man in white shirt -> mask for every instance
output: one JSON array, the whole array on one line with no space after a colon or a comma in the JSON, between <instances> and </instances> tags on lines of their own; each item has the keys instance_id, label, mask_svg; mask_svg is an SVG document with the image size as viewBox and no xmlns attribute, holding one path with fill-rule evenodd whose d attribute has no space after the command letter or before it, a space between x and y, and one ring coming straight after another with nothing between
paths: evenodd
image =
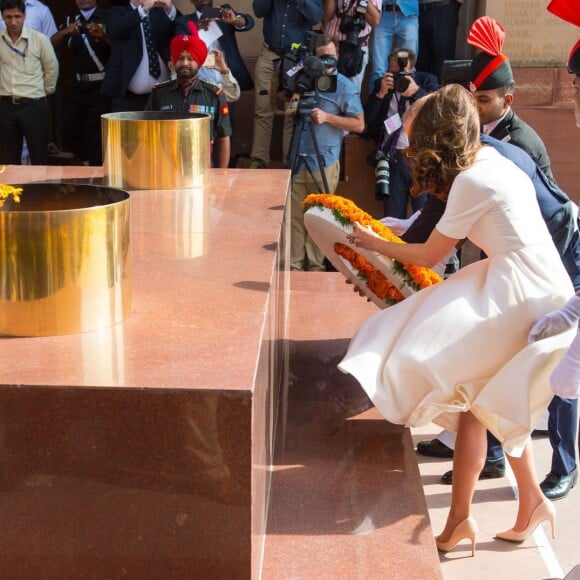
<instances>
[{"instance_id":1,"label":"man in white shirt","mask_svg":"<svg viewBox=\"0 0 580 580\"><path fill-rule=\"evenodd\" d=\"M21 160L23 137L27 139L31 164L44 165L48 164L48 113L46 96L55 92L58 75L58 61L49 38L45 35L24 26L26 11L24 0L0 0L0 12L6 25L5 29L0 30L0 136L0 164L18 164Z\"/></svg>"},{"instance_id":2,"label":"man in white shirt","mask_svg":"<svg viewBox=\"0 0 580 580\"><path fill-rule=\"evenodd\" d=\"M56 33L57 29L53 16L49 8L44 3L39 0L25 0L25 7L26 11L25 26L42 33L49 37ZM0 16L0 29L5 28L5 24Z\"/></svg>"}]
</instances>

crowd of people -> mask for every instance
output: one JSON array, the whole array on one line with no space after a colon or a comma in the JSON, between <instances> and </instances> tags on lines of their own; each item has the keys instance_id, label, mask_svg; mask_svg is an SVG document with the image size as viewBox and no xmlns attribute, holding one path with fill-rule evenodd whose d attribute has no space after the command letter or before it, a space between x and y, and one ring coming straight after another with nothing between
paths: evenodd
<instances>
[{"instance_id":1,"label":"crowd of people","mask_svg":"<svg viewBox=\"0 0 580 580\"><path fill-rule=\"evenodd\" d=\"M389 55L395 46L406 48L422 62L420 70L439 76L443 61L454 57L456 31L461 0L319 0L287 6L280 0L253 0L254 15L238 12L228 4L213 7L213 0L191 0L193 13L181 15L171 0L129 0L115 3L107 10L99 6L97 0L75 0L78 12L57 23L48 7L39 0L4 0L1 4L0 30L4 30L2 70L18 81L0 81L0 96L12 99L3 106L2 129L8 138L0 149L0 162L43 164L48 160L49 142L57 141L80 162L96 166L102 163L100 117L103 113L145 110L153 86L177 78L169 47L172 38L177 35L191 35L194 28L209 50L207 60L199 64L196 77L219 88L225 96L230 118L242 91L254 91L254 122L250 167L268 168L275 106L272 84L278 74L278 60L304 41L305 34L313 29L337 40L338 71L354 83L360 96L366 74L372 87L383 78L389 67ZM238 47L237 33L253 30L255 18L263 19L263 43L252 78ZM62 78L64 69L58 65L67 50L74 62L71 80ZM293 125L292 116L285 116L284 157L288 152Z\"/></svg>"},{"instance_id":2,"label":"crowd of people","mask_svg":"<svg viewBox=\"0 0 580 580\"><path fill-rule=\"evenodd\" d=\"M580 339L574 337L580 313L580 244L574 204L555 182L546 148L538 134L513 111L515 84L509 58L502 52L505 32L499 23L485 16L472 24L467 41L479 52L447 79L444 63L454 59L460 0L317 0L289 4L280 0L253 0L254 16L263 20L263 42L252 79L238 48L236 34L254 28L254 18L226 4L214 8L212 0L191 0L194 12L182 16L170 0L135 0L103 10L95 0L75 0L79 11L57 27L48 8L38 0L0 0L0 164L20 164L25 148L31 164L47 164L50 114L46 98L58 91L59 53L69 49L74 57L74 73L62 133L78 160L95 166L102 163L100 116L107 112L152 110L210 114L214 166L227 167L231 158L232 112L242 91L254 90L254 127L250 169L268 168L273 124L279 90L287 92L283 142L285 162L292 171L291 216L291 270L325 271L325 259L304 228L301 202L312 191L334 193L339 183L341 142L346 133L358 133L376 142L371 164L388 168L389 181L374 193L383 203L385 222L408 243L392 245L365 228L356 228L348 241L406 263L429 266L447 263L462 239L469 238L484 252L480 261L453 274L445 283L421 292L371 318L356 335L339 367L357 378L383 415L395 424L418 425L432 420L455 433L418 444L419 454L454 458L454 470L443 475L443 482L453 485L449 519L436 544L445 552L467 537L474 546L477 527L469 511L477 479L504 476L506 453L519 486L519 506L512 529L496 534L499 539L522 542L542 520L556 520L551 500L565 498L577 481L576 455L580 374ZM549 412L547 431L554 454L550 471L540 484L535 477L529 436L546 407ZM574 77L576 118L580 127L580 45L575 46L567 62ZM280 61L307 48L310 54L291 69L280 68ZM363 79L368 78L368 96L362 105ZM552 373L552 393L545 379ZM513 395L505 399L508 382Z\"/></svg>"}]
</instances>

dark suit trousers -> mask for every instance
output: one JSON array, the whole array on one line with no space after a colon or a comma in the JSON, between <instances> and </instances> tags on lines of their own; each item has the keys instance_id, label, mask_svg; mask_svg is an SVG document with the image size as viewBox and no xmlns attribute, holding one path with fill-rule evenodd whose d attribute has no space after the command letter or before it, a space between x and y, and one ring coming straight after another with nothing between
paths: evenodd
<instances>
[{"instance_id":1,"label":"dark suit trousers","mask_svg":"<svg viewBox=\"0 0 580 580\"><path fill-rule=\"evenodd\" d=\"M112 112L131 112L144 111L150 95L150 93L144 94L136 94L128 91L121 97L114 97L111 99L112 103Z\"/></svg>"},{"instance_id":2,"label":"dark suit trousers","mask_svg":"<svg viewBox=\"0 0 580 580\"><path fill-rule=\"evenodd\" d=\"M577 411L578 407L578 399L565 399L555 396L548 407L549 414L548 429L548 434L552 450L552 458L551 471L559 475L566 475L573 471L576 466L575 453L578 419ZM496 459L503 456L503 451L499 442L488 431L488 446L487 459Z\"/></svg>"},{"instance_id":3,"label":"dark suit trousers","mask_svg":"<svg viewBox=\"0 0 580 580\"><path fill-rule=\"evenodd\" d=\"M410 201L413 213L421 208L427 197L425 193L420 196L411 196L409 192L411 184L410 170L407 162L404 156L396 150L394 158L390 163L390 195L383 197L384 212L385 216L389 216L401 219L407 218L407 208Z\"/></svg>"},{"instance_id":4,"label":"dark suit trousers","mask_svg":"<svg viewBox=\"0 0 580 580\"><path fill-rule=\"evenodd\" d=\"M45 98L14 103L11 97L0 97L0 164L20 164L21 160L23 137L26 138L31 164L36 165L48 165L48 110Z\"/></svg>"}]
</instances>

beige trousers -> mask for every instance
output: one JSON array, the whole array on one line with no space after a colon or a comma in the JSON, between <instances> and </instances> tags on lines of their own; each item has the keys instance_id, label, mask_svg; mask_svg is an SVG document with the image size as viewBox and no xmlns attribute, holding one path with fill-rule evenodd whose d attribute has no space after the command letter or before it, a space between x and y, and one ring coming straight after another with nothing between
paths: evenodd
<instances>
[{"instance_id":1,"label":"beige trousers","mask_svg":"<svg viewBox=\"0 0 580 580\"><path fill-rule=\"evenodd\" d=\"M277 54L263 46L255 66L255 101L253 131L253 139L251 157L262 161L266 167L270 162L270 146L275 113L271 92L273 78L276 73L273 60L280 58ZM283 130L283 154L285 159L287 154L292 133L293 121L293 116L285 116Z\"/></svg>"},{"instance_id":2,"label":"beige trousers","mask_svg":"<svg viewBox=\"0 0 580 580\"><path fill-rule=\"evenodd\" d=\"M318 188L323 186L320 171L313 171L315 182L305 168L297 173L292 185L291 194L291 224L290 265L292 270L325 271L324 255L309 236L304 225L302 204L307 195L318 192ZM324 193L334 193L338 185L341 162L337 161L325 169L325 173L330 191Z\"/></svg>"}]
</instances>

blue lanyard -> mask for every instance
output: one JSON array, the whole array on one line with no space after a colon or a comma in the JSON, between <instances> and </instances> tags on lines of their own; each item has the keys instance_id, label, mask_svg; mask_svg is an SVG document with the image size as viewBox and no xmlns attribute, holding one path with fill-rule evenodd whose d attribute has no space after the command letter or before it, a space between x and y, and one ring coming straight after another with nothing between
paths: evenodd
<instances>
[{"instance_id":1,"label":"blue lanyard","mask_svg":"<svg viewBox=\"0 0 580 580\"><path fill-rule=\"evenodd\" d=\"M23 52L11 44L7 41L6 37L3 36L3 39L6 45L14 52L23 58L27 57L26 56L26 53L28 49L29 41L27 38L24 39L26 46Z\"/></svg>"}]
</instances>

